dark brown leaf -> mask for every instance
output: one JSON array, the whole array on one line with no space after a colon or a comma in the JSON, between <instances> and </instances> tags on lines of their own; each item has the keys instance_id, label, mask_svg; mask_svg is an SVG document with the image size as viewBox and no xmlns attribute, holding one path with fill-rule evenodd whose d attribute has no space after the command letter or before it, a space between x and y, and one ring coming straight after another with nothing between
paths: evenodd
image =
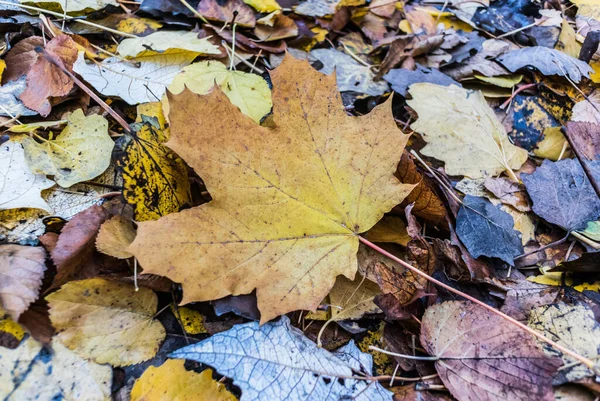
<instances>
[{"instance_id":1,"label":"dark brown leaf","mask_svg":"<svg viewBox=\"0 0 600 401\"><path fill-rule=\"evenodd\" d=\"M5 59L6 65L6 69L2 75L2 81L5 85L8 82L18 79L21 75L26 75L38 59L38 55L34 48L44 46L44 39L39 36L32 36L18 42L7 54Z\"/></svg>"}]
</instances>

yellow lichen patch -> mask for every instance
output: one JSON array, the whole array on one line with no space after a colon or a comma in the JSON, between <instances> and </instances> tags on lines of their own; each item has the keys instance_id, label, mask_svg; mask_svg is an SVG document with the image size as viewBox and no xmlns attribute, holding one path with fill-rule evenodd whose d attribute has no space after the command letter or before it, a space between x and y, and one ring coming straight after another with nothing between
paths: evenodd
<instances>
[{"instance_id":1,"label":"yellow lichen patch","mask_svg":"<svg viewBox=\"0 0 600 401\"><path fill-rule=\"evenodd\" d=\"M73 281L66 284L59 290L46 297L50 308L50 319L57 332L55 339L82 357L91 359L98 363L108 363L114 366L122 366L134 364L150 359L155 355L166 334L162 325L153 319L157 309L157 297L152 290L142 287L137 291L129 284L94 278L80 281Z\"/></svg>"},{"instance_id":2,"label":"yellow lichen patch","mask_svg":"<svg viewBox=\"0 0 600 401\"><path fill-rule=\"evenodd\" d=\"M186 333L192 335L208 333L204 325L204 319L203 315L199 312L195 310L185 307L178 307L176 308L171 305L171 308L183 327Z\"/></svg>"},{"instance_id":3,"label":"yellow lichen patch","mask_svg":"<svg viewBox=\"0 0 600 401\"><path fill-rule=\"evenodd\" d=\"M363 352L370 354L373 358L374 370L374 375L392 375L394 370L395 364L392 358L385 354L368 348L374 346L380 348L385 348L383 342L383 335L385 323L381 322L375 329L369 330L367 332L364 336L357 344L358 348Z\"/></svg>"},{"instance_id":4,"label":"yellow lichen patch","mask_svg":"<svg viewBox=\"0 0 600 401\"><path fill-rule=\"evenodd\" d=\"M184 360L169 359L165 363L158 367L150 366L135 383L131 392L131 401L164 401L168 400L187 401L237 401L237 398L226 389L224 385L218 382L212 378L212 370L207 369L200 373L186 370L184 366Z\"/></svg>"},{"instance_id":5,"label":"yellow lichen patch","mask_svg":"<svg viewBox=\"0 0 600 401\"><path fill-rule=\"evenodd\" d=\"M162 143L168 138L166 134L160 127L158 119L142 116L142 123L131 124L134 131L131 135L126 134L118 143L122 150L117 159L117 166L122 170L124 186L123 195L126 201L134 207L134 220L141 221L154 220L166 215L180 210L191 202L191 195L188 174L188 168L184 161Z\"/></svg>"}]
</instances>

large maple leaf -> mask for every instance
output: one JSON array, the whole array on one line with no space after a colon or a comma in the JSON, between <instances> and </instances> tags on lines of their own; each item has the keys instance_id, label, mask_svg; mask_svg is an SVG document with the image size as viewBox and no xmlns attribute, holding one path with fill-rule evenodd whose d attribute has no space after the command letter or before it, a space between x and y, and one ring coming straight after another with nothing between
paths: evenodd
<instances>
[{"instance_id":1,"label":"large maple leaf","mask_svg":"<svg viewBox=\"0 0 600 401\"><path fill-rule=\"evenodd\" d=\"M292 310L315 309L332 287L338 274L353 280L357 267L358 234L368 230L388 211L403 200L414 186L401 184L394 174L408 137L397 128L392 117L390 100L363 117L350 117L345 113L334 77L318 73L306 62L287 56L282 65L270 73L273 82L274 128L260 126L239 111L219 89L203 97L186 90L178 95L169 95L170 108L171 138L166 145L175 151L201 176L213 198L209 203L152 221L140 223L137 236L129 249L139 260L145 272L163 275L183 285L184 294L183 303L212 300L232 294L246 294L256 289L262 323Z\"/></svg>"}]
</instances>

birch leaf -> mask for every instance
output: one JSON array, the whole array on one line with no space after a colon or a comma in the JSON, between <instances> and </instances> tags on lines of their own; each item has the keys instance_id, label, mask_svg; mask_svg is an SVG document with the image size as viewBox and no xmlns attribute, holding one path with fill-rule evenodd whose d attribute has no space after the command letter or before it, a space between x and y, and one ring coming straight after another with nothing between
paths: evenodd
<instances>
[{"instance_id":1,"label":"birch leaf","mask_svg":"<svg viewBox=\"0 0 600 401\"><path fill-rule=\"evenodd\" d=\"M80 52L77 60L73 66L73 70L80 75L101 94L107 96L117 96L131 105L159 101L165 93L167 87L182 68L190 64L197 55L189 52L166 55L165 54L136 58L126 61L115 57L105 60L100 64L87 64L84 59L84 53Z\"/></svg>"},{"instance_id":2,"label":"birch leaf","mask_svg":"<svg viewBox=\"0 0 600 401\"><path fill-rule=\"evenodd\" d=\"M152 320L157 310L157 297L150 289L142 287L136 292L132 285L94 278L80 281L73 281L66 284L59 290L46 297L50 307L50 318L58 333L55 338L82 357L94 360L98 363L109 363L114 366L121 366L135 364L152 358L158 350L160 343L165 339L165 330L159 322Z\"/></svg>"},{"instance_id":3,"label":"birch leaf","mask_svg":"<svg viewBox=\"0 0 600 401\"><path fill-rule=\"evenodd\" d=\"M370 356L359 351L352 341L334 355L307 339L301 331L291 326L289 319L285 315L278 321L265 324L261 326L256 322L235 326L226 332L217 334L200 343L185 347L173 353L172 357L189 359L212 366L220 373L231 378L242 391L241 401L260 401L283 400L308 401L329 401L351 399L358 401L391 401L393 394L384 389L378 382L370 383L364 380L355 380L350 377L361 371L372 376L372 361Z\"/></svg>"},{"instance_id":4,"label":"birch leaf","mask_svg":"<svg viewBox=\"0 0 600 401\"><path fill-rule=\"evenodd\" d=\"M197 32L177 31L159 31L143 37L131 38L124 39L117 48L117 53L124 57L142 57L160 54L173 54L185 52L189 52L195 55L220 54L218 47L214 45L206 38L198 38Z\"/></svg>"},{"instance_id":5,"label":"birch leaf","mask_svg":"<svg viewBox=\"0 0 600 401\"><path fill-rule=\"evenodd\" d=\"M66 188L78 183L92 179L103 173L109 166L114 143L108 133L108 121L99 115L85 116L82 110L78 109L70 115L67 126L55 139L45 140L40 144L30 137L23 138L23 145L26 153L27 163L35 173L41 173L54 176L59 185Z\"/></svg>"},{"instance_id":6,"label":"birch leaf","mask_svg":"<svg viewBox=\"0 0 600 401\"><path fill-rule=\"evenodd\" d=\"M240 71L230 71L223 63L216 61L203 61L183 68L183 71L174 78L172 83L169 87L169 93L180 94L186 87L194 93L202 95L208 94L217 85L234 105L238 106L241 112L251 117L254 121L259 122L265 115L269 113L272 107L271 92L267 83L263 78L257 75Z\"/></svg>"},{"instance_id":7,"label":"birch leaf","mask_svg":"<svg viewBox=\"0 0 600 401\"><path fill-rule=\"evenodd\" d=\"M41 196L41 191L49 188L53 186L54 182L47 179L43 174L34 174L26 163L25 152L22 145L14 141L8 141L0 145L0 180L2 184L0 187L0 209L30 208L41 209L48 211L52 210L48 204Z\"/></svg>"},{"instance_id":8,"label":"birch leaf","mask_svg":"<svg viewBox=\"0 0 600 401\"><path fill-rule=\"evenodd\" d=\"M170 107L171 137L167 145L183 158L202 178L213 198L209 203L162 217L158 221L140 222L136 239L128 249L140 262L145 272L162 275L184 285L184 303L218 299L230 295L247 294L256 289L262 323L292 310L316 308L332 287L338 274L353 279L357 269L358 234L367 231L390 209L401 202L415 185L400 184L394 173L408 137L399 131L392 118L390 102L377 107L367 116L350 117L344 111L334 77L326 76L313 70L309 63L287 56L283 63L271 73L274 89L274 128L261 127L241 113L219 89L203 97L188 90L169 98Z\"/></svg>"},{"instance_id":9,"label":"birch leaf","mask_svg":"<svg viewBox=\"0 0 600 401\"><path fill-rule=\"evenodd\" d=\"M481 178L499 174L506 170L510 175L513 170L518 170L528 157L526 151L511 144L505 129L485 100L481 92L467 90L453 85L448 87L426 83L412 84L409 91L413 99L406 102L419 114L418 121L410 126L422 135L427 144L421 151L424 155L436 158L445 162L446 172L450 175L463 175L472 178Z\"/></svg>"}]
</instances>

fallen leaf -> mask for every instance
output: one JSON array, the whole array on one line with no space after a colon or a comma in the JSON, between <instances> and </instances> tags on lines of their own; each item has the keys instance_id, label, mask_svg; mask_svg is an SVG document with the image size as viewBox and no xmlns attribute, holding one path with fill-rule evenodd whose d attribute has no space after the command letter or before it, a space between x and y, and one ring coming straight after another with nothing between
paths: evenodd
<instances>
[{"instance_id":1,"label":"fallen leaf","mask_svg":"<svg viewBox=\"0 0 600 401\"><path fill-rule=\"evenodd\" d=\"M226 389L224 385L218 382L212 378L212 370L207 369L199 373L185 369L183 360L175 360L169 359L159 367L150 366L135 383L131 391L131 401L162 401L167 400L190 401L235 401L238 399Z\"/></svg>"},{"instance_id":2,"label":"fallen leaf","mask_svg":"<svg viewBox=\"0 0 600 401\"><path fill-rule=\"evenodd\" d=\"M528 198L525 190L520 184L506 178L501 177L497 178L488 177L484 182L485 188L492 193L504 204L509 205L521 212L527 212L531 211Z\"/></svg>"},{"instance_id":3,"label":"fallen leaf","mask_svg":"<svg viewBox=\"0 0 600 401\"><path fill-rule=\"evenodd\" d=\"M577 34L575 30L571 26L566 19L563 19L561 25L561 32L555 47L555 49L561 51L569 56L574 58L578 58L581 50L581 44L577 40Z\"/></svg>"},{"instance_id":4,"label":"fallen leaf","mask_svg":"<svg viewBox=\"0 0 600 401\"><path fill-rule=\"evenodd\" d=\"M98 64L87 64L84 59L84 53L80 52L77 60L73 66L73 70L104 96L118 96L132 106L141 103L160 101L167 87L182 68L190 64L196 56L190 52L167 55L164 54L125 60L116 57L112 57Z\"/></svg>"},{"instance_id":5,"label":"fallen leaf","mask_svg":"<svg viewBox=\"0 0 600 401\"><path fill-rule=\"evenodd\" d=\"M374 314L382 311L374 304L373 299L381 292L377 284L357 274L354 280L350 280L342 276L338 277L334 285L329 293L329 297L332 320L354 320L362 318L365 314Z\"/></svg>"},{"instance_id":6,"label":"fallen leaf","mask_svg":"<svg viewBox=\"0 0 600 401\"><path fill-rule=\"evenodd\" d=\"M592 393L581 387L577 385L566 385L555 388L554 392L556 401L594 401L595 397Z\"/></svg>"},{"instance_id":7,"label":"fallen leaf","mask_svg":"<svg viewBox=\"0 0 600 401\"><path fill-rule=\"evenodd\" d=\"M21 94L19 98L23 103L27 107L38 112L41 116L46 117L50 112L52 107L48 98L66 96L70 92L73 87L74 83L69 76L64 73L60 68L49 61L44 57L39 55L36 62L27 73L27 87ZM56 60L62 62L64 68L71 72L73 64L77 57L77 47L75 42L67 35L61 35L54 38L47 43L45 47L45 52Z\"/></svg>"},{"instance_id":8,"label":"fallen leaf","mask_svg":"<svg viewBox=\"0 0 600 401\"><path fill-rule=\"evenodd\" d=\"M17 347L21 342L25 335L25 332L21 325L19 324L11 318L11 315L0 306L0 350L3 348L1 347L13 349ZM1 373L0 375L0 381L1 379Z\"/></svg>"},{"instance_id":9,"label":"fallen leaf","mask_svg":"<svg viewBox=\"0 0 600 401\"><path fill-rule=\"evenodd\" d=\"M407 137L398 130L391 116L391 102L376 108L368 115L360 118L348 117L342 108L334 77L325 76L313 70L306 61L299 61L289 57L272 73L274 106L274 128L261 127L240 113L221 91L216 90L204 97L186 91L170 98L171 138L167 145L189 162L204 181L213 198L209 203L161 218L158 222L143 222L139 224L137 237L129 249L141 263L145 272L164 275L184 285L184 302L218 299L231 294L248 294L256 288L262 323L291 310L306 309L314 310L332 287L337 276L342 274L352 280L356 271L357 233L366 231L412 190L413 186L401 184L393 175ZM199 130L195 126L216 128Z\"/></svg>"},{"instance_id":10,"label":"fallen leaf","mask_svg":"<svg viewBox=\"0 0 600 401\"><path fill-rule=\"evenodd\" d=\"M254 33L258 39L267 42L298 36L298 28L294 20L285 15L281 11L277 11L257 21L257 25L254 30Z\"/></svg>"},{"instance_id":11,"label":"fallen leaf","mask_svg":"<svg viewBox=\"0 0 600 401\"><path fill-rule=\"evenodd\" d=\"M311 17L323 17L335 14L337 4L342 0L306 0L295 7L295 13Z\"/></svg>"},{"instance_id":12,"label":"fallen leaf","mask_svg":"<svg viewBox=\"0 0 600 401\"><path fill-rule=\"evenodd\" d=\"M226 23L231 23L235 18L235 23L243 27L248 27L253 28L256 23L256 19L253 10L241 0L229 0L225 2L217 0L201 0L198 6L197 10L201 15L210 20L214 20Z\"/></svg>"},{"instance_id":13,"label":"fallen leaf","mask_svg":"<svg viewBox=\"0 0 600 401\"><path fill-rule=\"evenodd\" d=\"M195 55L220 54L218 47L214 45L206 38L198 38L197 32L179 31L159 31L143 37L129 38L122 40L117 48L117 53L122 56L131 58L151 56L159 54L173 54L185 52L191 53Z\"/></svg>"},{"instance_id":14,"label":"fallen leaf","mask_svg":"<svg viewBox=\"0 0 600 401\"><path fill-rule=\"evenodd\" d=\"M456 233L471 255L475 258L482 256L499 258L514 267L514 257L524 253L519 232L514 230L514 222L512 217L495 206L485 199L468 195L463 199L463 203L458 213L456 223Z\"/></svg>"},{"instance_id":15,"label":"fallen leaf","mask_svg":"<svg viewBox=\"0 0 600 401\"><path fill-rule=\"evenodd\" d=\"M404 200L399 207L405 207L414 202L412 213L435 225L443 225L447 214L445 206L434 190L427 177L420 173L412 157L407 152L403 152L401 159L395 174L403 184L416 184L416 186Z\"/></svg>"},{"instance_id":16,"label":"fallen leaf","mask_svg":"<svg viewBox=\"0 0 600 401\"><path fill-rule=\"evenodd\" d=\"M230 71L223 63L216 61L203 61L183 68L180 74L176 75L169 87L169 92L175 95L182 93L186 87L196 94L205 95L211 92L216 85L222 90L233 104L240 108L241 112L247 115L258 123L264 116L270 112L272 107L271 92L267 83L263 78L257 75L240 71Z\"/></svg>"},{"instance_id":17,"label":"fallen leaf","mask_svg":"<svg viewBox=\"0 0 600 401\"><path fill-rule=\"evenodd\" d=\"M24 76L14 81L12 81L4 85L0 86L0 103L3 106L0 110L0 116L10 117L13 116L30 116L38 114L38 113L24 106L19 99L20 94L26 89L26 78Z\"/></svg>"},{"instance_id":18,"label":"fallen leaf","mask_svg":"<svg viewBox=\"0 0 600 401\"><path fill-rule=\"evenodd\" d=\"M75 1L65 0L35 0L31 1L27 0L18 0L25 4L34 4L40 7L52 10L58 6L60 12L63 12L71 14L82 14L96 10L102 9L109 5L118 7L119 3L115 0L79 0Z\"/></svg>"},{"instance_id":19,"label":"fallen leaf","mask_svg":"<svg viewBox=\"0 0 600 401\"><path fill-rule=\"evenodd\" d=\"M577 103L573 106L572 113L571 121L578 122L585 122L592 123L597 125L600 124L600 91L595 91L585 99ZM598 141L594 137L594 142Z\"/></svg>"},{"instance_id":20,"label":"fallen leaf","mask_svg":"<svg viewBox=\"0 0 600 401\"><path fill-rule=\"evenodd\" d=\"M362 65L355 60L350 56L334 49L319 49L311 51L311 55L317 59L324 65L320 71L325 74L332 74L335 70L338 87L341 92L348 91L352 91L366 94L372 96L378 96L390 90L386 82L374 82L375 75L370 67Z\"/></svg>"},{"instance_id":21,"label":"fallen leaf","mask_svg":"<svg viewBox=\"0 0 600 401\"><path fill-rule=\"evenodd\" d=\"M55 139L43 140L40 144L31 137L25 137L22 141L28 164L34 173L52 175L60 186L66 188L81 182L90 180L100 175L109 167L114 143L108 133L108 121L100 115L85 116L82 110L78 109L69 116L67 126ZM37 134L35 138L42 139Z\"/></svg>"},{"instance_id":22,"label":"fallen leaf","mask_svg":"<svg viewBox=\"0 0 600 401\"><path fill-rule=\"evenodd\" d=\"M559 51L540 46L533 46L511 51L501 56L496 59L510 71L515 72L524 67L533 67L545 75L553 75L566 76L576 83L579 83L583 77L589 78L589 74L594 70L586 63Z\"/></svg>"},{"instance_id":23,"label":"fallen leaf","mask_svg":"<svg viewBox=\"0 0 600 401\"><path fill-rule=\"evenodd\" d=\"M481 75L475 74L474 77L479 80L499 87L506 88L512 88L523 80L523 75L513 75L501 76L489 77Z\"/></svg>"},{"instance_id":24,"label":"fallen leaf","mask_svg":"<svg viewBox=\"0 0 600 401\"><path fill-rule=\"evenodd\" d=\"M561 131L561 127L549 127L543 130L543 139L536 144L536 147L533 151L536 156L545 159L549 159L553 161L557 161L562 158L570 156L571 152L568 146L568 143Z\"/></svg>"},{"instance_id":25,"label":"fallen leaf","mask_svg":"<svg viewBox=\"0 0 600 401\"><path fill-rule=\"evenodd\" d=\"M30 304L36 300L39 294L43 276L46 269L45 263L46 253L42 247L32 247L8 244L0 246L0 274L3 278L0 284L0 303L3 308L10 313L14 320L18 320L19 316L28 308Z\"/></svg>"},{"instance_id":26,"label":"fallen leaf","mask_svg":"<svg viewBox=\"0 0 600 401\"><path fill-rule=\"evenodd\" d=\"M263 13L270 13L281 9L281 7L276 0L243 0L246 4L251 6L257 11Z\"/></svg>"},{"instance_id":27,"label":"fallen leaf","mask_svg":"<svg viewBox=\"0 0 600 401\"><path fill-rule=\"evenodd\" d=\"M136 291L132 285L95 278L69 282L60 289L46 297L50 307L50 318L58 333L54 338L82 357L91 359L98 363L108 363L114 366L124 366L139 363L152 358L156 353L165 337L165 331L160 322L152 320L157 308L157 298L153 291L143 287Z\"/></svg>"},{"instance_id":28,"label":"fallen leaf","mask_svg":"<svg viewBox=\"0 0 600 401\"><path fill-rule=\"evenodd\" d=\"M393 69L383 76L384 80L391 84L393 90L406 98L409 86L416 83L429 83L444 86L456 85L457 86L463 86L447 75L441 72L437 69L427 68L417 64L415 71L403 68L401 69Z\"/></svg>"},{"instance_id":29,"label":"fallen leaf","mask_svg":"<svg viewBox=\"0 0 600 401\"><path fill-rule=\"evenodd\" d=\"M504 171L513 174L511 170L518 170L527 158L527 151L511 144L503 126L498 120L480 92L469 91L455 86L446 87L432 84L412 84L409 91L413 99L407 101L408 105L418 113L419 117L416 123L411 124L411 127L422 135L427 144L421 151L424 155L434 157L445 162L446 172L450 175L464 175L475 179L499 174Z\"/></svg>"},{"instance_id":30,"label":"fallen leaf","mask_svg":"<svg viewBox=\"0 0 600 401\"><path fill-rule=\"evenodd\" d=\"M121 216L115 216L102 224L98 233L96 240L96 247L100 252L114 257L120 259L127 259L133 256L125 250L133 241L135 237L135 230L129 220Z\"/></svg>"},{"instance_id":31,"label":"fallen leaf","mask_svg":"<svg viewBox=\"0 0 600 401\"><path fill-rule=\"evenodd\" d=\"M95 248L95 239L102 223L107 219L108 215L105 209L100 206L95 205L75 215L66 225L62 230L55 247L51 250L51 257L57 268L57 274L54 279L51 288L57 288L71 280L93 277L99 273L100 267L93 259Z\"/></svg>"},{"instance_id":32,"label":"fallen leaf","mask_svg":"<svg viewBox=\"0 0 600 401\"><path fill-rule=\"evenodd\" d=\"M593 311L582 305L568 305L563 302L536 308L531 311L528 325L548 338L586 358L597 359L600 354L600 324L595 320ZM580 380L586 377L595 377L594 372L571 357L566 355L545 343L539 343L546 354L562 358L564 368L560 369L552 384L557 385Z\"/></svg>"},{"instance_id":33,"label":"fallen leaf","mask_svg":"<svg viewBox=\"0 0 600 401\"><path fill-rule=\"evenodd\" d=\"M435 366L441 380L453 396L462 401L507 400L554 400L552 389L552 378L561 362L556 358L546 357L538 347L534 338L523 330L508 324L500 317L475 304L465 301L450 301L428 307L422 319L421 334L421 343L430 355L438 357Z\"/></svg>"},{"instance_id":34,"label":"fallen leaf","mask_svg":"<svg viewBox=\"0 0 600 401\"><path fill-rule=\"evenodd\" d=\"M32 208L50 211L51 209L47 202L41 197L41 191L49 188L53 186L54 182L47 179L43 174L34 174L26 163L25 153L22 144L11 140L0 144L0 177L3 183L0 189L0 209Z\"/></svg>"},{"instance_id":35,"label":"fallen leaf","mask_svg":"<svg viewBox=\"0 0 600 401\"><path fill-rule=\"evenodd\" d=\"M191 360L213 366L219 373L232 378L235 385L242 389L241 401L252 400L260 401L277 399L310 400L341 399L350 398L360 401L391 400L393 394L386 390L377 382L370 383L364 380L352 379L356 372L372 373L372 358L367 354L361 353L352 342L333 354L315 344L305 337L301 331L291 326L289 319L284 315L279 321L267 323L261 326L256 322L237 325L226 332L217 334L199 343L185 347L172 353L171 357Z\"/></svg>"},{"instance_id":36,"label":"fallen leaf","mask_svg":"<svg viewBox=\"0 0 600 401\"><path fill-rule=\"evenodd\" d=\"M567 125L567 129L569 136L573 142L574 146L579 150L584 158L590 161L596 160L600 154L600 141L596 135L599 126L600 125L588 122L569 122Z\"/></svg>"},{"instance_id":37,"label":"fallen leaf","mask_svg":"<svg viewBox=\"0 0 600 401\"><path fill-rule=\"evenodd\" d=\"M526 322L529 318L531 310L537 307L554 303L558 299L560 288L552 287L535 283L525 280L512 284L508 289L504 303L501 309L501 311L518 320Z\"/></svg>"},{"instance_id":38,"label":"fallen leaf","mask_svg":"<svg viewBox=\"0 0 600 401\"><path fill-rule=\"evenodd\" d=\"M492 59L519 47L510 42L494 39L490 39L483 42L481 51L480 51L460 64L444 68L443 72L447 75L456 80L460 80L471 77L477 74L489 77L501 75L507 75L511 73Z\"/></svg>"},{"instance_id":39,"label":"fallen leaf","mask_svg":"<svg viewBox=\"0 0 600 401\"><path fill-rule=\"evenodd\" d=\"M406 230L406 225L403 219L397 216L386 215L378 222L365 234L365 238L372 242L395 243L406 246L411 239Z\"/></svg>"},{"instance_id":40,"label":"fallen leaf","mask_svg":"<svg viewBox=\"0 0 600 401\"><path fill-rule=\"evenodd\" d=\"M176 307L172 303L171 308L174 312L174 314L177 319L186 333L193 335L208 333L205 327L204 322L205 324L203 315L199 312L195 310L185 307Z\"/></svg>"},{"instance_id":41,"label":"fallen leaf","mask_svg":"<svg viewBox=\"0 0 600 401\"><path fill-rule=\"evenodd\" d=\"M596 220L600 215L600 200L597 196L578 161L571 159L565 159L557 162L546 160L531 174L521 174L522 180L533 203L532 209L539 216L551 223L559 226L568 231L583 229L588 221Z\"/></svg>"},{"instance_id":42,"label":"fallen leaf","mask_svg":"<svg viewBox=\"0 0 600 401\"><path fill-rule=\"evenodd\" d=\"M170 14L190 17L194 16L193 12L186 7L185 5L178 0L144 0L140 6L140 10L153 15L159 15ZM199 0L187 0L194 10L198 6Z\"/></svg>"},{"instance_id":43,"label":"fallen leaf","mask_svg":"<svg viewBox=\"0 0 600 401\"><path fill-rule=\"evenodd\" d=\"M162 143L167 140L167 133L161 128L157 118L140 114L142 122L131 124L133 132L125 135L118 143L121 150L117 157L116 163L123 176L123 195L125 199L134 209L134 216L137 221L155 220L162 216L181 210L185 206L191 204L191 195L188 174L188 168L184 161Z\"/></svg>"},{"instance_id":44,"label":"fallen leaf","mask_svg":"<svg viewBox=\"0 0 600 401\"><path fill-rule=\"evenodd\" d=\"M7 66L2 77L2 82L6 84L19 78L25 75L38 60L38 54L35 50L36 47L43 47L45 39L40 36L31 36L16 43L7 53L5 59Z\"/></svg>"},{"instance_id":45,"label":"fallen leaf","mask_svg":"<svg viewBox=\"0 0 600 401\"><path fill-rule=\"evenodd\" d=\"M0 359L0 397L6 401L42 401L65 400L100 401L107 401L111 400L112 369L108 366L102 366L84 359L80 357L60 344L55 342L51 348L44 347L31 337L21 343L19 347L13 350L3 350Z\"/></svg>"},{"instance_id":46,"label":"fallen leaf","mask_svg":"<svg viewBox=\"0 0 600 401\"><path fill-rule=\"evenodd\" d=\"M413 384L402 386L393 387L392 390L394 393L394 401L452 401L453 399L445 393L437 391L432 391L422 390L416 387L420 384Z\"/></svg>"}]
</instances>

